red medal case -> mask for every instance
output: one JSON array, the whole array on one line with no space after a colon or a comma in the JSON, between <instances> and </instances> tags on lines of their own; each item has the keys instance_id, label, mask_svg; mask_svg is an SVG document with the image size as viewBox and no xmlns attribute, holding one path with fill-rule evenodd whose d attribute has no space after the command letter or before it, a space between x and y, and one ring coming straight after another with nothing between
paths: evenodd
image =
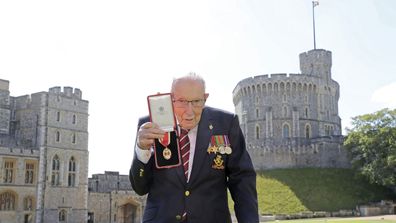
<instances>
[{"instance_id":1,"label":"red medal case","mask_svg":"<svg viewBox=\"0 0 396 223\"><path fill-rule=\"evenodd\" d=\"M164 122L158 118L158 114L169 112L171 113L172 117L170 117L170 114L164 114L168 119L172 118L172 120L166 120L165 123L172 122L171 125L161 126L163 130L169 132L169 138L167 143L165 140L161 142L157 139L155 139L154 146L154 150L155 164L157 168L170 168L177 167L181 165L180 153L178 139L176 132L176 119L174 114L173 103L173 98L171 93L165 93L161 94L149 95L147 98L150 117L150 121L157 124ZM171 111L167 111L168 108Z\"/></svg>"}]
</instances>

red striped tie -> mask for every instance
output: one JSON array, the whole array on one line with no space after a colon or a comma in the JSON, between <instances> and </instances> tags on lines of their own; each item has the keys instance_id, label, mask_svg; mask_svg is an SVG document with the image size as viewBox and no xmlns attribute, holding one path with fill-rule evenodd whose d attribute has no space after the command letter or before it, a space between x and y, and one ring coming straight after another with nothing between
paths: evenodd
<instances>
[{"instance_id":1,"label":"red striped tie","mask_svg":"<svg viewBox=\"0 0 396 223\"><path fill-rule=\"evenodd\" d=\"M181 127L181 132L180 137L179 144L181 152L183 166L184 168L184 172L187 180L188 178L189 159L190 151L190 142L188 136L188 130L182 129Z\"/></svg>"}]
</instances>

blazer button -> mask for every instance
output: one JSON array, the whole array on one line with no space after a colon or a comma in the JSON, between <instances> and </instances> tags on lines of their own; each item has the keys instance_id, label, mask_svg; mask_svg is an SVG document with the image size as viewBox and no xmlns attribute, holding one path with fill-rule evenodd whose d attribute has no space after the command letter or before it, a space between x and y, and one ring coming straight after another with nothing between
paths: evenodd
<instances>
[{"instance_id":1,"label":"blazer button","mask_svg":"<svg viewBox=\"0 0 396 223\"><path fill-rule=\"evenodd\" d=\"M176 220L180 221L182 219L181 215L176 215Z\"/></svg>"},{"instance_id":2,"label":"blazer button","mask_svg":"<svg viewBox=\"0 0 396 223\"><path fill-rule=\"evenodd\" d=\"M190 195L190 191L186 190L185 192L185 196L189 196Z\"/></svg>"}]
</instances>

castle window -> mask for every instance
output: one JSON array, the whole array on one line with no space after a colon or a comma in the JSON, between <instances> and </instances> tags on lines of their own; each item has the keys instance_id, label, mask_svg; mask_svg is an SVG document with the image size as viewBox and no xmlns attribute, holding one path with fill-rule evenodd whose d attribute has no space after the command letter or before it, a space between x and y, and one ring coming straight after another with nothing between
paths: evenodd
<instances>
[{"instance_id":1,"label":"castle window","mask_svg":"<svg viewBox=\"0 0 396 223\"><path fill-rule=\"evenodd\" d=\"M260 127L258 126L256 126L256 139L259 139L260 137Z\"/></svg>"},{"instance_id":2,"label":"castle window","mask_svg":"<svg viewBox=\"0 0 396 223\"><path fill-rule=\"evenodd\" d=\"M311 130L310 125L307 124L305 127L305 138L309 139L310 137L311 139Z\"/></svg>"},{"instance_id":3,"label":"castle window","mask_svg":"<svg viewBox=\"0 0 396 223\"><path fill-rule=\"evenodd\" d=\"M34 202L33 204L33 198L31 197L25 197L23 203L24 210L29 211L33 210L34 209L33 206Z\"/></svg>"},{"instance_id":4,"label":"castle window","mask_svg":"<svg viewBox=\"0 0 396 223\"><path fill-rule=\"evenodd\" d=\"M61 210L59 213L59 222L67 222L67 217L66 219L67 214L66 210Z\"/></svg>"},{"instance_id":5,"label":"castle window","mask_svg":"<svg viewBox=\"0 0 396 223\"><path fill-rule=\"evenodd\" d=\"M74 132L72 135L72 143L75 144L76 142L76 135Z\"/></svg>"},{"instance_id":6,"label":"castle window","mask_svg":"<svg viewBox=\"0 0 396 223\"><path fill-rule=\"evenodd\" d=\"M60 122L61 116L61 115L60 111L57 111L57 114L56 121Z\"/></svg>"},{"instance_id":7,"label":"castle window","mask_svg":"<svg viewBox=\"0 0 396 223\"><path fill-rule=\"evenodd\" d=\"M306 106L305 111L305 117L308 118L308 108Z\"/></svg>"},{"instance_id":8,"label":"castle window","mask_svg":"<svg viewBox=\"0 0 396 223\"><path fill-rule=\"evenodd\" d=\"M55 186L60 185L60 161L58 156L56 155L55 155L52 161L52 172L51 181L51 185Z\"/></svg>"},{"instance_id":9,"label":"castle window","mask_svg":"<svg viewBox=\"0 0 396 223\"><path fill-rule=\"evenodd\" d=\"M4 163L4 175L3 180L4 178L4 183L14 183L15 173L15 169L16 163L15 165L15 160L8 160L6 159Z\"/></svg>"},{"instance_id":10,"label":"castle window","mask_svg":"<svg viewBox=\"0 0 396 223\"><path fill-rule=\"evenodd\" d=\"M60 142L60 133L58 130L56 133L56 142Z\"/></svg>"},{"instance_id":11,"label":"castle window","mask_svg":"<svg viewBox=\"0 0 396 223\"><path fill-rule=\"evenodd\" d=\"M73 114L72 119L72 124L76 124L76 116L77 115Z\"/></svg>"},{"instance_id":12,"label":"castle window","mask_svg":"<svg viewBox=\"0 0 396 223\"><path fill-rule=\"evenodd\" d=\"M283 94L283 102L286 102L287 101L287 97L286 94Z\"/></svg>"},{"instance_id":13,"label":"castle window","mask_svg":"<svg viewBox=\"0 0 396 223\"><path fill-rule=\"evenodd\" d=\"M34 170L35 168L34 163L30 162L26 162L25 165L25 184L33 184L34 182Z\"/></svg>"},{"instance_id":14,"label":"castle window","mask_svg":"<svg viewBox=\"0 0 396 223\"><path fill-rule=\"evenodd\" d=\"M290 132L290 128L288 124L285 123L283 126L283 138L289 138L290 137L290 133L288 132Z\"/></svg>"},{"instance_id":15,"label":"castle window","mask_svg":"<svg viewBox=\"0 0 396 223\"><path fill-rule=\"evenodd\" d=\"M14 194L10 192L5 192L0 194L0 211L10 211L15 210L15 206L16 198Z\"/></svg>"},{"instance_id":16,"label":"castle window","mask_svg":"<svg viewBox=\"0 0 396 223\"><path fill-rule=\"evenodd\" d=\"M74 104L76 107L77 103L77 100L74 100Z\"/></svg>"},{"instance_id":17,"label":"castle window","mask_svg":"<svg viewBox=\"0 0 396 223\"><path fill-rule=\"evenodd\" d=\"M70 162L69 160L69 165L68 182L68 186L70 187L74 187L75 185L76 168L76 163L74 157L71 157Z\"/></svg>"},{"instance_id":18,"label":"castle window","mask_svg":"<svg viewBox=\"0 0 396 223\"><path fill-rule=\"evenodd\" d=\"M256 109L256 118L259 118L259 109Z\"/></svg>"}]
</instances>

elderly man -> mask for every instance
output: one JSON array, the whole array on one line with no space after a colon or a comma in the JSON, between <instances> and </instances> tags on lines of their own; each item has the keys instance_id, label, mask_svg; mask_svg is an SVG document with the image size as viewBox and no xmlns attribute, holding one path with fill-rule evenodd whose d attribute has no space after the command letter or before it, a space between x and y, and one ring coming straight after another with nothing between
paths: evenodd
<instances>
[{"instance_id":1,"label":"elderly man","mask_svg":"<svg viewBox=\"0 0 396 223\"><path fill-rule=\"evenodd\" d=\"M157 125L149 121L149 117L144 117L139 120L134 157L130 171L130 179L133 189L140 195L148 194L146 205L142 222L168 223L173 222L204 223L218 223L231 222L227 193L228 188L234 203L234 209L238 222L245 223L259 222L256 186L256 175L250 158L246 149L244 137L240 128L237 115L206 106L205 102L209 95L205 91L205 81L198 75L191 73L173 80L171 91L173 98L174 111L178 125L177 129L181 155L182 165L173 168L163 169L157 168L153 156L153 145L156 139L163 139L165 132Z\"/></svg>"}]
</instances>

